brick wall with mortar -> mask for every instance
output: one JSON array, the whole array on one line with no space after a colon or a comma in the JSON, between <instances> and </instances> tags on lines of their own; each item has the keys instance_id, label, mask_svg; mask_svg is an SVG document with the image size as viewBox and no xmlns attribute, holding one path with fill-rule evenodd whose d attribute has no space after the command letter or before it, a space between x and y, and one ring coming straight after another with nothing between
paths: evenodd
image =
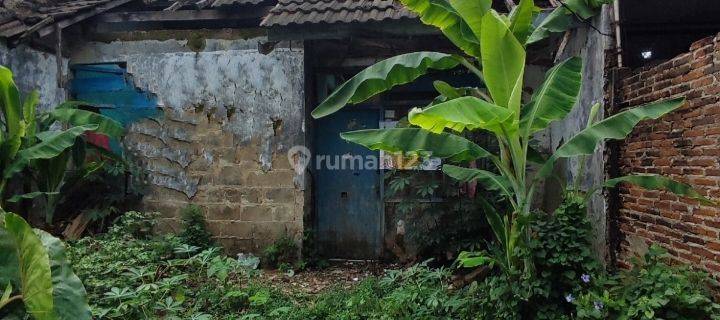
<instances>
[{"instance_id":1,"label":"brick wall with mortar","mask_svg":"<svg viewBox=\"0 0 720 320\"><path fill-rule=\"evenodd\" d=\"M631 72L622 79L620 93L623 107L630 107L674 97L687 97L687 102L682 108L658 120L641 122L620 147L620 170L622 174L641 173L660 174L691 185L702 194L715 200L720 200L720 104L720 36L706 38L694 43L688 52L660 64ZM716 275L720 275L720 208L702 205L695 201L673 195L667 192L649 191L633 186L623 186L620 190L620 207L618 219L621 240L618 258L620 266L627 266L631 256L644 252L649 244L655 243L667 248L675 260L701 267Z\"/></svg>"},{"instance_id":2,"label":"brick wall with mortar","mask_svg":"<svg viewBox=\"0 0 720 320\"><path fill-rule=\"evenodd\" d=\"M175 33L165 40L126 39L106 42L90 42L78 47L72 54L71 63L124 62L136 88L155 95L163 116L156 120L145 120L132 124L124 141L125 148L136 159L147 174L148 193L143 201L144 210L160 212L159 230L167 232L178 231L180 211L191 203L200 206L206 215L208 228L229 253L261 251L284 233L300 241L302 236L305 195L303 181L290 167L286 153L291 146L304 144L303 50L301 44L279 44L271 54L261 54L256 50L263 37L245 38L246 33L234 34L232 30L206 36L200 50L182 38L183 34Z\"/></svg>"}]
</instances>

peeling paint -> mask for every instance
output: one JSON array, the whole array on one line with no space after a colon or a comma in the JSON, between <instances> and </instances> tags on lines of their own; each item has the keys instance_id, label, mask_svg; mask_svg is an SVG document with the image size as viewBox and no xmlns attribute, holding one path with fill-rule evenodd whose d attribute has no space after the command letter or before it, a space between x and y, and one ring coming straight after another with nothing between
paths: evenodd
<instances>
[{"instance_id":1,"label":"peeling paint","mask_svg":"<svg viewBox=\"0 0 720 320\"><path fill-rule=\"evenodd\" d=\"M47 110L53 108L66 100L66 95L64 89L58 86L57 77L57 63L54 55L47 53L38 51L23 45L10 49L5 44L0 44L0 64L9 68L13 71L16 83L21 92L27 93L33 90L38 90L40 95L39 110ZM63 60L63 73L67 73L67 61Z\"/></svg>"}]
</instances>

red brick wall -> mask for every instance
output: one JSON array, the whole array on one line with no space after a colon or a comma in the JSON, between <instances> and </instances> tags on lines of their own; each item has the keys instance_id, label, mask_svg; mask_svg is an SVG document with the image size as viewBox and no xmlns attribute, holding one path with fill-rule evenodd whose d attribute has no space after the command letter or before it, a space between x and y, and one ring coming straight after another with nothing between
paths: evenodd
<instances>
[{"instance_id":1,"label":"red brick wall","mask_svg":"<svg viewBox=\"0 0 720 320\"><path fill-rule=\"evenodd\" d=\"M688 102L679 110L656 121L645 121L637 127L620 148L620 169L623 174L638 173L661 174L692 185L703 194L720 201L720 36L706 38L693 44L689 52L661 64L632 72L622 80L620 92L623 107L630 107L674 97L685 96ZM618 259L622 267L634 253L642 251L643 244L657 243L667 248L677 260L704 268L720 277L720 208L701 205L695 201L677 197L666 192L648 191L635 187L624 186L620 191L620 207L618 219L621 241Z\"/></svg>"}]
</instances>

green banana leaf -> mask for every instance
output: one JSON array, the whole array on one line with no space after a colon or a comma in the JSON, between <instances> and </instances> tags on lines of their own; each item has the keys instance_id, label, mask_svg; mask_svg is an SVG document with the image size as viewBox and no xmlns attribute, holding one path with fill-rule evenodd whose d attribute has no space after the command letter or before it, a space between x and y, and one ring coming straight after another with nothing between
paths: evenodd
<instances>
[{"instance_id":1,"label":"green banana leaf","mask_svg":"<svg viewBox=\"0 0 720 320\"><path fill-rule=\"evenodd\" d=\"M536 10L536 7L533 0L521 0L518 6L515 7L510 16L511 23L510 25L510 29L520 43L525 44L532 31L532 25L534 14Z\"/></svg>"},{"instance_id":2,"label":"green banana leaf","mask_svg":"<svg viewBox=\"0 0 720 320\"><path fill-rule=\"evenodd\" d=\"M699 201L702 203L710 205L716 205L716 203L700 194L689 185L684 183L678 182L663 176L651 174L639 174L637 175L630 175L607 180L603 185L605 187L615 187L621 183L627 183L639 186L646 189L668 191L678 195Z\"/></svg>"},{"instance_id":3,"label":"green banana leaf","mask_svg":"<svg viewBox=\"0 0 720 320\"><path fill-rule=\"evenodd\" d=\"M331 114L339 110L348 104L356 104L364 101L373 96L388 90L395 86L408 83L427 73L431 69L444 70L456 67L459 63L457 59L449 54L433 52L416 52L397 56L382 61L365 69L341 85L316 108L311 114L314 118L320 118Z\"/></svg>"},{"instance_id":4,"label":"green banana leaf","mask_svg":"<svg viewBox=\"0 0 720 320\"><path fill-rule=\"evenodd\" d=\"M534 94L529 104L523 108L521 118L521 126L524 136L528 136L547 127L551 122L564 119L573 108L578 100L582 83L582 75L583 63L581 58L573 57L555 66L547 72L544 83L537 90Z\"/></svg>"},{"instance_id":5,"label":"green banana leaf","mask_svg":"<svg viewBox=\"0 0 720 320\"><path fill-rule=\"evenodd\" d=\"M423 110L418 108L411 109L408 118L410 123L417 126L434 133L442 133L446 127L459 133L465 130L483 129L498 133L502 132L502 127L512 123L512 112L506 108L500 107L475 97L466 96L434 105Z\"/></svg>"},{"instance_id":6,"label":"green banana leaf","mask_svg":"<svg viewBox=\"0 0 720 320\"><path fill-rule=\"evenodd\" d=\"M0 65L0 110L2 112L6 127L8 136L12 136L17 134L19 130L19 125L23 118L23 113L19 90L18 89L13 79L13 74L11 70L5 67Z\"/></svg>"},{"instance_id":7,"label":"green banana leaf","mask_svg":"<svg viewBox=\"0 0 720 320\"><path fill-rule=\"evenodd\" d=\"M467 268L474 268L479 266L490 265L497 263L496 259L489 256L483 252L471 252L463 251L458 255L457 260L462 267Z\"/></svg>"},{"instance_id":8,"label":"green banana leaf","mask_svg":"<svg viewBox=\"0 0 720 320\"><path fill-rule=\"evenodd\" d=\"M533 44L549 37L551 33L563 32L569 29L573 20L572 14L565 8L561 6L555 9L537 25L525 43L528 45Z\"/></svg>"},{"instance_id":9,"label":"green banana leaf","mask_svg":"<svg viewBox=\"0 0 720 320\"><path fill-rule=\"evenodd\" d=\"M88 303L86 291L82 282L74 272L66 256L66 249L64 244L57 238L42 230L36 229L34 231L41 240L49 256L52 280L54 307L55 314L59 320L89 320L93 318Z\"/></svg>"},{"instance_id":10,"label":"green banana leaf","mask_svg":"<svg viewBox=\"0 0 720 320\"><path fill-rule=\"evenodd\" d=\"M3 178L8 179L27 166L32 160L43 159L50 159L59 155L67 149L75 144L75 138L88 131L92 131L97 129L97 125L85 125L71 128L67 130L61 131L55 133L39 143L31 147L21 150L17 155L12 164L6 167L3 173Z\"/></svg>"},{"instance_id":11,"label":"green banana leaf","mask_svg":"<svg viewBox=\"0 0 720 320\"><path fill-rule=\"evenodd\" d=\"M453 44L469 55L475 57L480 57L480 44L470 27L460 16L457 10L446 0L400 0L401 3L411 11L417 14L423 23L437 27Z\"/></svg>"},{"instance_id":12,"label":"green banana leaf","mask_svg":"<svg viewBox=\"0 0 720 320\"><path fill-rule=\"evenodd\" d=\"M481 39L482 21L483 16L492 8L492 0L477 0L473 1L461 0L450 0L450 5L454 8L457 13L468 26L477 40ZM480 55L472 55L478 57ZM479 47L479 41L478 43L478 49Z\"/></svg>"},{"instance_id":13,"label":"green banana leaf","mask_svg":"<svg viewBox=\"0 0 720 320\"><path fill-rule=\"evenodd\" d=\"M13 196L6 200L7 202L12 203L18 202L22 200L31 199L41 196L53 195L57 195L60 193L58 192L47 192L35 191L37 192L32 192L24 194L16 195Z\"/></svg>"},{"instance_id":14,"label":"green banana leaf","mask_svg":"<svg viewBox=\"0 0 720 320\"><path fill-rule=\"evenodd\" d=\"M71 108L58 108L51 111L50 114L53 118L61 122L69 124L73 126L79 126L92 124L97 125L97 129L93 131L104 134L111 137L119 137L123 135L125 130L122 124L110 118L95 112Z\"/></svg>"},{"instance_id":15,"label":"green banana leaf","mask_svg":"<svg viewBox=\"0 0 720 320\"><path fill-rule=\"evenodd\" d=\"M397 128L393 129L373 129L348 132L340 134L342 139L362 145L372 150L383 150L389 152L401 152L418 154L423 155L430 155L434 157L445 158L453 162L471 161L476 159L492 156L489 152L472 142L462 137L446 133L435 134L421 129L413 128Z\"/></svg>"},{"instance_id":16,"label":"green banana leaf","mask_svg":"<svg viewBox=\"0 0 720 320\"><path fill-rule=\"evenodd\" d=\"M10 136L5 140L0 143L0 169L4 168L11 163L19 151L22 145L23 139L26 135L27 126L26 126L24 121L20 121L18 128L16 133Z\"/></svg>"},{"instance_id":17,"label":"green banana leaf","mask_svg":"<svg viewBox=\"0 0 720 320\"><path fill-rule=\"evenodd\" d=\"M651 103L624 111L598 122L583 130L573 137L560 147L556 151L548 160L538 172L537 178L543 178L548 176L552 171L556 160L560 158L565 158L583 155L592 155L600 142L609 139L623 139L632 132L633 129L640 121L652 119L657 119L681 107L685 103L685 98L674 99Z\"/></svg>"},{"instance_id":18,"label":"green banana leaf","mask_svg":"<svg viewBox=\"0 0 720 320\"><path fill-rule=\"evenodd\" d=\"M3 245L9 242L14 244L10 250L16 252L17 266L0 265L4 274L10 275L15 273L18 279L24 305L27 311L37 320L48 320L57 319L54 312L53 292L50 260L41 240L33 231L31 227L19 216L8 212L4 217L4 228L0 228L0 238L10 237L10 240L0 241Z\"/></svg>"},{"instance_id":19,"label":"green banana leaf","mask_svg":"<svg viewBox=\"0 0 720 320\"><path fill-rule=\"evenodd\" d=\"M445 99L454 99L462 97L463 93L458 89L445 82L440 80L433 81L433 86L439 94L440 93Z\"/></svg>"},{"instance_id":20,"label":"green banana leaf","mask_svg":"<svg viewBox=\"0 0 720 320\"><path fill-rule=\"evenodd\" d=\"M505 219L484 197L480 196L475 198L481 206L487 221L497 240L502 247L507 247L509 240L508 231L506 226Z\"/></svg>"},{"instance_id":21,"label":"green banana leaf","mask_svg":"<svg viewBox=\"0 0 720 320\"><path fill-rule=\"evenodd\" d=\"M500 190L505 196L509 197L513 196L512 188L509 181L504 177L485 170L471 168L467 168L446 164L442 166L442 170L445 174L454 179L463 182L467 182L476 181L480 183L488 190Z\"/></svg>"},{"instance_id":22,"label":"green banana leaf","mask_svg":"<svg viewBox=\"0 0 720 320\"><path fill-rule=\"evenodd\" d=\"M481 41L483 73L487 87L496 105L508 108L519 116L526 54L524 48L518 41L498 13L492 10L483 17L482 37Z\"/></svg>"},{"instance_id":23,"label":"green banana leaf","mask_svg":"<svg viewBox=\"0 0 720 320\"><path fill-rule=\"evenodd\" d=\"M23 104L23 117L25 122L27 126L25 135L30 137L34 135L36 131L37 127L36 122L36 109L39 102L39 92L36 90L32 90L28 95L25 100Z\"/></svg>"}]
</instances>

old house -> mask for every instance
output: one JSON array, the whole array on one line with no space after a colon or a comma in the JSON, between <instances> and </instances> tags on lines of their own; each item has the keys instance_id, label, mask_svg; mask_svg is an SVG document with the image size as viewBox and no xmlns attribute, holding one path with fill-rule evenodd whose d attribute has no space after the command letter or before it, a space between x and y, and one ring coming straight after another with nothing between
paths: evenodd
<instances>
[{"instance_id":1,"label":"old house","mask_svg":"<svg viewBox=\"0 0 720 320\"><path fill-rule=\"evenodd\" d=\"M403 87L328 118L315 121L308 114L332 89L362 68L392 55L421 50L450 51L454 48L435 29L422 24L417 17L393 0L358 1L340 0L229 0L199 1L121 0L70 1L5 1L0 16L0 62L14 69L19 85L26 91L39 86L44 109L70 98L92 103L128 127L128 135L116 146L144 167L150 191L143 200L144 209L161 212L163 231L177 230L179 211L191 202L204 209L209 229L230 252L258 252L285 233L299 241L311 229L323 255L333 258L372 259L409 256L416 249L406 235L425 232L399 213L396 199L387 198L386 166L361 161L377 154L339 140L340 131L389 125L401 119L411 107L425 104L435 96L430 78ZM526 77L530 86L537 85L552 62L579 54L585 61L582 107L537 139L548 151L585 125L590 105L604 101L608 115L622 107L682 94L692 99L687 111L662 123L649 124L622 144L608 146L591 158L584 181L588 186L620 172L657 172L682 178L708 192L718 193L717 130L713 127L717 109L717 42L711 38L693 44L692 51L672 59L681 43L696 41L715 27L699 23L692 35L678 31L675 46L653 39L649 26L672 25L661 13L641 15L641 8L621 0L617 6L606 5L595 19L577 22L570 30L532 48ZM679 258L689 261L713 257L719 252L718 211L659 193L645 193L623 188L619 193L598 194L592 198L591 215L596 231L596 251L605 258L623 260L635 238L667 244ZM459 87L471 79L466 74L449 72L435 75ZM663 64L634 71L620 71L619 67L636 68L646 63L648 49L656 59L671 59ZM356 166L335 170L346 157L361 159ZM578 162L567 162L562 172L569 179ZM700 3L675 8L673 12L690 12ZM535 1L550 11L558 1ZM428 169L428 179L443 180L439 173ZM558 199L545 199L537 205L551 207ZM719 261L704 263L707 268L718 271ZM497 9L506 10L504 1L496 1Z\"/></svg>"}]
</instances>

